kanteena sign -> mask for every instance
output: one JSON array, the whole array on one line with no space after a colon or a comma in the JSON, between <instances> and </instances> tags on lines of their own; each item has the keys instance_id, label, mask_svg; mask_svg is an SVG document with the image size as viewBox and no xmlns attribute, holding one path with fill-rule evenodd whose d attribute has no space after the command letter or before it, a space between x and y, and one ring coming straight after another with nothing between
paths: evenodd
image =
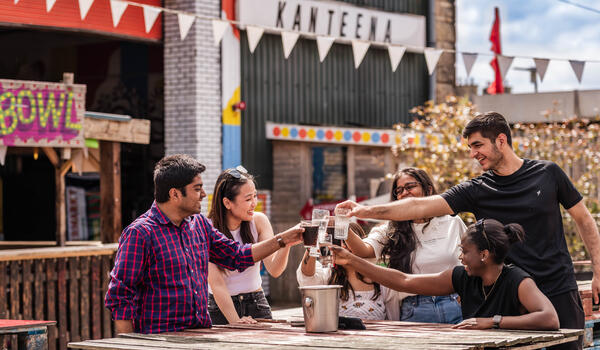
<instances>
[{"instance_id":1,"label":"kanteena sign","mask_svg":"<svg viewBox=\"0 0 600 350\"><path fill-rule=\"evenodd\" d=\"M290 31L296 31L318 35L335 37L339 41L362 40L407 46L409 51L419 50L425 47L426 24L425 17L411 14L401 14L367 9L338 2L328 1L294 0L238 0L237 17L242 25L254 25L281 30Z\"/></svg>"}]
</instances>

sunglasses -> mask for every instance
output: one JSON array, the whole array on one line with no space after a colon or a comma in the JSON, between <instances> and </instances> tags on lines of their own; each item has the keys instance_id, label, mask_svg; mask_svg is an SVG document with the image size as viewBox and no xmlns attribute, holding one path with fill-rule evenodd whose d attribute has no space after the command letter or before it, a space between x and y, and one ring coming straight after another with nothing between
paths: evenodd
<instances>
[{"instance_id":1,"label":"sunglasses","mask_svg":"<svg viewBox=\"0 0 600 350\"><path fill-rule=\"evenodd\" d=\"M406 189L406 191L410 191L420 185L419 184L418 182L408 182L403 186L399 186L395 188L393 192L394 196L396 196L401 195Z\"/></svg>"},{"instance_id":2,"label":"sunglasses","mask_svg":"<svg viewBox=\"0 0 600 350\"><path fill-rule=\"evenodd\" d=\"M481 219L476 222L476 226L475 226L478 231L481 232L487 243L488 249L488 250L491 248L487 235L485 231L484 222L485 219Z\"/></svg>"},{"instance_id":3,"label":"sunglasses","mask_svg":"<svg viewBox=\"0 0 600 350\"><path fill-rule=\"evenodd\" d=\"M239 165L239 166L225 170L225 172L237 179L241 179L243 177L248 177L248 172L243 166Z\"/></svg>"}]
</instances>

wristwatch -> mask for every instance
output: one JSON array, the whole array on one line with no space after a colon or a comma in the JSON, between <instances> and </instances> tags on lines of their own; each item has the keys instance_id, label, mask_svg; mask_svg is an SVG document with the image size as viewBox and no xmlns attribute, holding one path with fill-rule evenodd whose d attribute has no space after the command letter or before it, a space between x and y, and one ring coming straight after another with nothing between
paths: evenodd
<instances>
[{"instance_id":1,"label":"wristwatch","mask_svg":"<svg viewBox=\"0 0 600 350\"><path fill-rule=\"evenodd\" d=\"M500 315L494 315L492 319L493 321L493 328L496 329L500 328L500 323L502 319L502 316Z\"/></svg>"},{"instance_id":2,"label":"wristwatch","mask_svg":"<svg viewBox=\"0 0 600 350\"><path fill-rule=\"evenodd\" d=\"M279 243L280 248L285 248L286 246L285 242L284 242L282 237L280 236L278 236L276 241L277 241L278 245Z\"/></svg>"}]
</instances>

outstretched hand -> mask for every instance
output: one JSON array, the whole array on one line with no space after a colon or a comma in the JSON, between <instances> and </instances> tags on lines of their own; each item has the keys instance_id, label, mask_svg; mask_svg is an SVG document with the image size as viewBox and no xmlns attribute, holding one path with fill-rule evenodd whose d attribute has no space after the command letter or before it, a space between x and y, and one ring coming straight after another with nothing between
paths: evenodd
<instances>
[{"instance_id":1,"label":"outstretched hand","mask_svg":"<svg viewBox=\"0 0 600 350\"><path fill-rule=\"evenodd\" d=\"M337 265L346 265L350 264L353 257L355 257L354 255L347 250L341 247L336 245L333 245L329 247L329 248L333 255L333 263Z\"/></svg>"},{"instance_id":2,"label":"outstretched hand","mask_svg":"<svg viewBox=\"0 0 600 350\"><path fill-rule=\"evenodd\" d=\"M302 242L302 233L304 232L304 228L300 227L300 224L298 224L281 233L283 240L287 247L292 246L298 244Z\"/></svg>"},{"instance_id":3,"label":"outstretched hand","mask_svg":"<svg viewBox=\"0 0 600 350\"><path fill-rule=\"evenodd\" d=\"M350 210L350 212L346 215L349 217L355 216L359 216L360 213L365 207L353 201L349 200L343 202L336 205L334 212L338 210L339 209L343 209Z\"/></svg>"}]
</instances>

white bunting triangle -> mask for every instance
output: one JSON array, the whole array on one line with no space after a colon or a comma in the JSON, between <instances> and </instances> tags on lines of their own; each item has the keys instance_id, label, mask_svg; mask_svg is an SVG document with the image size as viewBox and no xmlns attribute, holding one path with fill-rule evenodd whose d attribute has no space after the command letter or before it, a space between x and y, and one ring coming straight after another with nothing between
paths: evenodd
<instances>
[{"instance_id":1,"label":"white bunting triangle","mask_svg":"<svg viewBox=\"0 0 600 350\"><path fill-rule=\"evenodd\" d=\"M18 4L19 0L14 0L14 3L15 5Z\"/></svg>"},{"instance_id":2,"label":"white bunting triangle","mask_svg":"<svg viewBox=\"0 0 600 350\"><path fill-rule=\"evenodd\" d=\"M335 40L335 37L317 36L316 41L317 41L317 45L319 56L320 62L323 62L326 57L327 56L330 49Z\"/></svg>"},{"instance_id":3,"label":"white bunting triangle","mask_svg":"<svg viewBox=\"0 0 600 350\"><path fill-rule=\"evenodd\" d=\"M283 46L284 56L287 60L296 43L299 37L299 33L295 32L281 32L282 46Z\"/></svg>"},{"instance_id":4,"label":"white bunting triangle","mask_svg":"<svg viewBox=\"0 0 600 350\"><path fill-rule=\"evenodd\" d=\"M468 78L475 62L478 56L476 53L469 53L463 52L465 53L462 53L463 60L467 75Z\"/></svg>"},{"instance_id":5,"label":"white bunting triangle","mask_svg":"<svg viewBox=\"0 0 600 350\"><path fill-rule=\"evenodd\" d=\"M503 80L511 65L514 59L514 57L508 56L496 55L497 59L498 65L500 72L501 77Z\"/></svg>"},{"instance_id":6,"label":"white bunting triangle","mask_svg":"<svg viewBox=\"0 0 600 350\"><path fill-rule=\"evenodd\" d=\"M56 1L57 0L46 0L46 8L47 12L50 12L54 5Z\"/></svg>"},{"instance_id":7,"label":"white bunting triangle","mask_svg":"<svg viewBox=\"0 0 600 350\"><path fill-rule=\"evenodd\" d=\"M398 46L388 45L388 50L391 66L392 72L395 72L406 50L406 47L400 46Z\"/></svg>"},{"instance_id":8,"label":"white bunting triangle","mask_svg":"<svg viewBox=\"0 0 600 350\"><path fill-rule=\"evenodd\" d=\"M247 26L246 29L247 34L248 38L248 42L249 48L251 53L253 53L259 42L263 34L264 30L264 28L251 26Z\"/></svg>"},{"instance_id":9,"label":"white bunting triangle","mask_svg":"<svg viewBox=\"0 0 600 350\"><path fill-rule=\"evenodd\" d=\"M84 20L90 8L94 1L95 0L78 0L79 4L79 5L81 20Z\"/></svg>"},{"instance_id":10,"label":"white bunting triangle","mask_svg":"<svg viewBox=\"0 0 600 350\"><path fill-rule=\"evenodd\" d=\"M0 165L2 165L2 167L5 163L5 158L7 151L8 146L0 146Z\"/></svg>"},{"instance_id":11,"label":"white bunting triangle","mask_svg":"<svg viewBox=\"0 0 600 350\"><path fill-rule=\"evenodd\" d=\"M439 60L440 57L443 52L443 49L425 48L423 52L425 57L428 69L429 75L431 75L435 69Z\"/></svg>"},{"instance_id":12,"label":"white bunting triangle","mask_svg":"<svg viewBox=\"0 0 600 350\"><path fill-rule=\"evenodd\" d=\"M116 29L120 21L122 16L128 5L127 3L122 1L116 0L110 0L111 16L112 14L113 25Z\"/></svg>"},{"instance_id":13,"label":"white bunting triangle","mask_svg":"<svg viewBox=\"0 0 600 350\"><path fill-rule=\"evenodd\" d=\"M178 20L181 40L184 40L188 33L195 20L195 16L190 15L182 13L178 13Z\"/></svg>"},{"instance_id":14,"label":"white bunting triangle","mask_svg":"<svg viewBox=\"0 0 600 350\"><path fill-rule=\"evenodd\" d=\"M162 9L153 6L143 5L143 13L144 17L145 29L146 33L149 33Z\"/></svg>"},{"instance_id":15,"label":"white bunting triangle","mask_svg":"<svg viewBox=\"0 0 600 350\"><path fill-rule=\"evenodd\" d=\"M544 78L550 60L546 59L534 58L534 62L536 67L536 70L540 79L540 82L542 82Z\"/></svg>"},{"instance_id":16,"label":"white bunting triangle","mask_svg":"<svg viewBox=\"0 0 600 350\"><path fill-rule=\"evenodd\" d=\"M582 79L582 76L585 65L585 61L569 60L569 62L577 78L579 83L581 83Z\"/></svg>"},{"instance_id":17,"label":"white bunting triangle","mask_svg":"<svg viewBox=\"0 0 600 350\"><path fill-rule=\"evenodd\" d=\"M212 22L213 36L215 45L218 45L222 39L227 29L228 29L230 25L228 21L218 20L212 20Z\"/></svg>"},{"instance_id":18,"label":"white bunting triangle","mask_svg":"<svg viewBox=\"0 0 600 350\"><path fill-rule=\"evenodd\" d=\"M365 56L370 45L370 43L368 42L367 42L355 40L352 41L352 45L355 67L357 70Z\"/></svg>"}]
</instances>

